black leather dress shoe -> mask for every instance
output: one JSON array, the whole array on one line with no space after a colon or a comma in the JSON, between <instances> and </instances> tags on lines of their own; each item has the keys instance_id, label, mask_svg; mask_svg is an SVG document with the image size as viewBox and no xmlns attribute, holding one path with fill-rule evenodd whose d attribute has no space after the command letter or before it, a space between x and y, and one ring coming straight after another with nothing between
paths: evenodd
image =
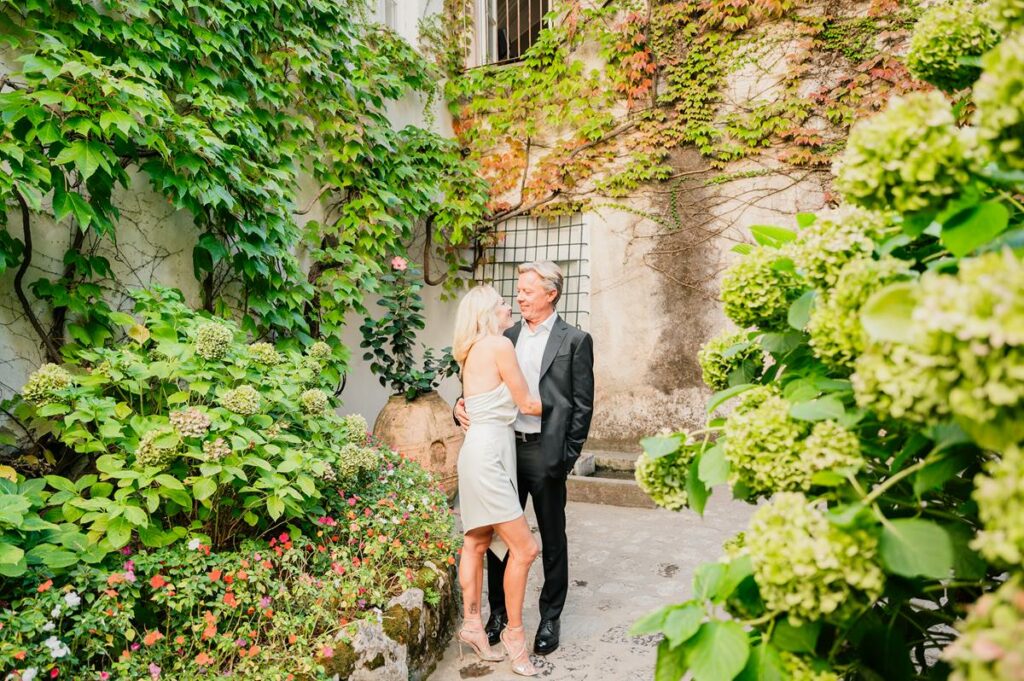
<instances>
[{"instance_id":1,"label":"black leather dress shoe","mask_svg":"<svg viewBox=\"0 0 1024 681\"><path fill-rule=\"evenodd\" d=\"M506 626L508 622L508 618L505 612L491 613L486 625L485 629L490 645L497 645L500 640L500 633Z\"/></svg>"},{"instance_id":2,"label":"black leather dress shoe","mask_svg":"<svg viewBox=\"0 0 1024 681\"><path fill-rule=\"evenodd\" d=\"M559 645L559 639L560 627L559 620L555 619L542 620L538 628L534 645L534 653L538 655L546 655L557 649Z\"/></svg>"}]
</instances>

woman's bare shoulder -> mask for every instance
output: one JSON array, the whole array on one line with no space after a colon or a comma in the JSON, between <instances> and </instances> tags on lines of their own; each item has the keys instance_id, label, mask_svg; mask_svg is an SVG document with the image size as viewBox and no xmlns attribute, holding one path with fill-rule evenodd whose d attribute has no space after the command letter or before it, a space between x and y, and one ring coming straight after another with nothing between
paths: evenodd
<instances>
[{"instance_id":1,"label":"woman's bare shoulder","mask_svg":"<svg viewBox=\"0 0 1024 681\"><path fill-rule=\"evenodd\" d=\"M489 335L479 341L477 345L483 348L493 352L504 350L513 346L511 341L504 336L499 334L500 335Z\"/></svg>"}]
</instances>

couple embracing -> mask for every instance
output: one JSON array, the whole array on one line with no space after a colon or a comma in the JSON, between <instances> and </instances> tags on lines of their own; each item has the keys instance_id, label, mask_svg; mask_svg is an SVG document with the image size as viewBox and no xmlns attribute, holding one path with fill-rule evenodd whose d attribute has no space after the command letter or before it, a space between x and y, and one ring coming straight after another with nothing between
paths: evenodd
<instances>
[{"instance_id":1,"label":"couple embracing","mask_svg":"<svg viewBox=\"0 0 1024 681\"><path fill-rule=\"evenodd\" d=\"M520 264L516 298L524 321L512 324L510 305L490 286L476 286L461 300L456 319L453 350L461 369L464 398L457 403L456 416L467 432L458 460L459 494L465 539L458 570L464 603L464 623L458 634L460 645L469 645L482 660L497 661L504 658L489 647L501 641L517 675L532 676L538 672L529 659L522 612L529 568L541 551L527 524L524 512L527 496L532 498L543 547L544 582L540 597L540 624L534 640L534 653L545 655L559 647L559 620L568 590L568 557L565 532L566 477L581 452L589 430L593 407L593 350L591 337L560 319L554 310L563 289L563 275L555 263L545 261ZM490 617L485 628L481 616L484 560L487 564Z\"/></svg>"}]
</instances>

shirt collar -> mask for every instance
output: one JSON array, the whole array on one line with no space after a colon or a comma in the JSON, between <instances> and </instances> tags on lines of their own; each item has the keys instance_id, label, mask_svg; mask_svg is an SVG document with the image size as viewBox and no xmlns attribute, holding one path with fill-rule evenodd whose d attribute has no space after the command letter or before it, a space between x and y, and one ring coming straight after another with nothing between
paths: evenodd
<instances>
[{"instance_id":1,"label":"shirt collar","mask_svg":"<svg viewBox=\"0 0 1024 681\"><path fill-rule=\"evenodd\" d=\"M550 333L558 316L557 312L553 312L551 315L537 326L535 330L531 331L529 324L523 319L523 330L530 335L539 335L542 331Z\"/></svg>"}]
</instances>

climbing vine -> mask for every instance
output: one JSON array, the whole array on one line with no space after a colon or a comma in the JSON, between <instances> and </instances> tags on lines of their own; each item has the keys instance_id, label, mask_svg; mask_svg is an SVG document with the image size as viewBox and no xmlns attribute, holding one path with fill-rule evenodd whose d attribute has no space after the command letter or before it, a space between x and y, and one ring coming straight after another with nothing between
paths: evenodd
<instances>
[{"instance_id":1,"label":"climbing vine","mask_svg":"<svg viewBox=\"0 0 1024 681\"><path fill-rule=\"evenodd\" d=\"M146 182L176 210L189 214L197 229L193 250L193 267L207 310L239 310L245 329L259 335L287 332L301 339L335 334L347 309L358 307L391 255L403 252L417 221L429 220L432 232L428 246L454 270L460 266L459 246L471 238L484 211L485 189L453 142L416 127L394 130L385 114L385 104L411 91L432 92L436 70L393 32L368 22L360 0L247 1L167 0L20 2L0 0L0 44L13 57L0 81L0 210L0 270L17 269L11 286L53 362L67 342L100 345L115 332L107 292L120 288L101 246L115 244L129 232L115 197L119 187L137 190ZM41 217L73 226L61 276L27 281ZM302 177L313 177L324 216L299 225L314 204L298 205ZM308 268L296 256L301 247L312 256ZM43 319L39 301L45 302L50 319Z\"/></svg>"},{"instance_id":2,"label":"climbing vine","mask_svg":"<svg viewBox=\"0 0 1024 681\"><path fill-rule=\"evenodd\" d=\"M495 221L525 212L542 215L568 212L640 195L698 169L710 176L729 170L729 164L749 157L766 155L785 167L820 167L831 163L853 121L879 109L890 96L922 87L895 58L917 16L917 10L874 3L863 17L837 6L795 14L791 0L715 0L586 2L574 0L549 15L537 41L518 64L451 69L465 49L443 61L449 75L445 93L454 116L457 136L489 183L491 218ZM765 90L738 97L730 91L730 82L762 76L771 83ZM448 26L466 36L471 29L456 3L448 3ZM678 153L694 148L702 162L682 169Z\"/></svg>"}]
</instances>

